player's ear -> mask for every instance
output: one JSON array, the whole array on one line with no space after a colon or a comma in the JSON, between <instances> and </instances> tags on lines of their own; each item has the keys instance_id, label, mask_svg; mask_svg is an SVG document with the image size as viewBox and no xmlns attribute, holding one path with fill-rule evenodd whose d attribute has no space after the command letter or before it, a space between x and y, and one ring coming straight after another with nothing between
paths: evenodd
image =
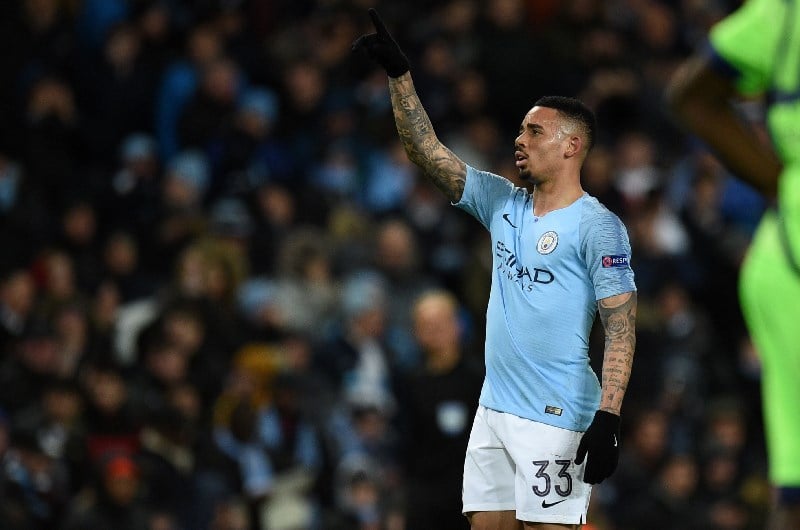
<instances>
[{"instance_id":1,"label":"player's ear","mask_svg":"<svg viewBox=\"0 0 800 530\"><path fill-rule=\"evenodd\" d=\"M583 139L578 135L573 135L569 137L565 152L564 154L565 158L570 158L578 155L581 153L583 145Z\"/></svg>"}]
</instances>

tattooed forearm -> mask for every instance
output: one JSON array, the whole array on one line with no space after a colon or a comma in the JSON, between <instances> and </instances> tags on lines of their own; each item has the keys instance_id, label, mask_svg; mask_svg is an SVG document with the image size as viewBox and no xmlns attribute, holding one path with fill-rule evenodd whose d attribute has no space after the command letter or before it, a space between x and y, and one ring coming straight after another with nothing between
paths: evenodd
<instances>
[{"instance_id":1,"label":"tattooed forearm","mask_svg":"<svg viewBox=\"0 0 800 530\"><path fill-rule=\"evenodd\" d=\"M416 93L410 74L407 73L397 78L390 78L389 83L393 112L400 139L410 160L422 169L425 174L445 195L451 202L459 202L463 192L466 178L466 164L440 142L436 136L429 118Z\"/></svg>"},{"instance_id":2,"label":"tattooed forearm","mask_svg":"<svg viewBox=\"0 0 800 530\"><path fill-rule=\"evenodd\" d=\"M637 302L636 291L599 300L598 306L600 317L605 330L605 347L602 374L602 391L600 409L619 415L623 399L631 372L636 340L635 331L635 322Z\"/></svg>"}]
</instances>

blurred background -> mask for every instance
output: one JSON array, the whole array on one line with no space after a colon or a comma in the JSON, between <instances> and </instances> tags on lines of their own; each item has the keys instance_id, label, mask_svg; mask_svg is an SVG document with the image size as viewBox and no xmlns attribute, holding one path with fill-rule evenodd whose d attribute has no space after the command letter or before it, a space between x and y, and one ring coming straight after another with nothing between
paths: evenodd
<instances>
[{"instance_id":1,"label":"blurred background","mask_svg":"<svg viewBox=\"0 0 800 530\"><path fill-rule=\"evenodd\" d=\"M700 144L680 132L665 111L662 91L676 64L704 43L709 26L740 4L732 0L436 0L398 2L366 0L22 0L0 4L0 526L6 529L289 530L454 530L467 527L459 512L463 454L482 379L483 332L492 256L488 234L472 218L450 206L406 159L392 120L385 73L365 58L350 55L351 41L372 29L365 10L376 6L411 60L415 83L440 138L469 164L515 179L513 143L522 117L540 95L577 95L597 112L600 139L584 168L584 187L624 220L630 233L639 294L638 349L623 413L622 457L618 471L592 494L591 529L762 529L769 502L759 395L759 363L740 316L736 293L737 270L765 202L728 174ZM602 365L602 331L595 329L591 351L594 367ZM745 102L740 110L757 127L761 117L758 102Z\"/></svg>"}]
</instances>

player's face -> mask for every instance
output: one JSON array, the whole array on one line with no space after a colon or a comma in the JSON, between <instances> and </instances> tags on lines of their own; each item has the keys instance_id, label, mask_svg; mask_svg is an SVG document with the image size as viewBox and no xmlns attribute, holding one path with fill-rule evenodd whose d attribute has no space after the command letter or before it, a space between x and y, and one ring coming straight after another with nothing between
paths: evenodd
<instances>
[{"instance_id":1,"label":"player's face","mask_svg":"<svg viewBox=\"0 0 800 530\"><path fill-rule=\"evenodd\" d=\"M558 168L564 159L563 155L568 137L562 131L562 121L555 109L537 106L532 108L525 116L521 125L519 134L515 141L515 158L520 177L524 181L534 184L539 184L546 181L558 172Z\"/></svg>"}]
</instances>

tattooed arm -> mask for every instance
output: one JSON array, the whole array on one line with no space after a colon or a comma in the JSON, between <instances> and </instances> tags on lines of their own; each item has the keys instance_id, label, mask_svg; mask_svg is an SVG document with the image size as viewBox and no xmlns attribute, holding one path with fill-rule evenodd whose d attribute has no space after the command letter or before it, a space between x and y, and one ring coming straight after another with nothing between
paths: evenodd
<instances>
[{"instance_id":1,"label":"tattooed arm","mask_svg":"<svg viewBox=\"0 0 800 530\"><path fill-rule=\"evenodd\" d=\"M620 416L621 406L631 372L636 340L635 331L635 322L637 302L637 292L629 292L599 300L598 307L601 320L605 330L605 337L604 358L602 372L602 391L600 409Z\"/></svg>"},{"instance_id":2,"label":"tattooed arm","mask_svg":"<svg viewBox=\"0 0 800 530\"><path fill-rule=\"evenodd\" d=\"M413 84L410 73L406 73L396 78L389 77L389 85L394 117L399 135L409 159L420 168L424 173L444 194L451 202L456 203L461 199L466 179L466 164L440 142L435 133L429 118L420 101Z\"/></svg>"}]
</instances>

